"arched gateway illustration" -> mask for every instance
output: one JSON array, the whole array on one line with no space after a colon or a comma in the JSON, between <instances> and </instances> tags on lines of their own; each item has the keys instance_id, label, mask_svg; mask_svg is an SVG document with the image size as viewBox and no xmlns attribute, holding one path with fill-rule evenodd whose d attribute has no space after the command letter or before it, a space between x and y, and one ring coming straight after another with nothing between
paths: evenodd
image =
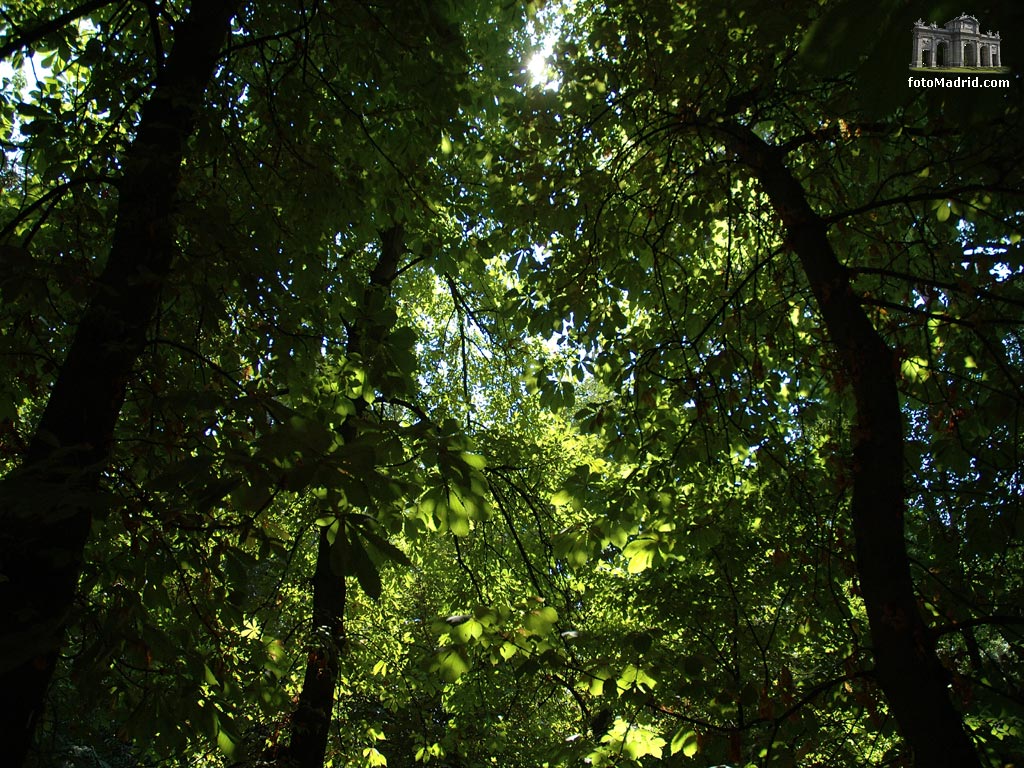
<instances>
[{"instance_id":1,"label":"arched gateway illustration","mask_svg":"<svg viewBox=\"0 0 1024 768\"><path fill-rule=\"evenodd\" d=\"M940 27L934 22L929 24L919 19L913 27L913 46L910 66L914 68L939 67L1001 67L1001 41L999 31L981 33L979 19L963 13Z\"/></svg>"}]
</instances>

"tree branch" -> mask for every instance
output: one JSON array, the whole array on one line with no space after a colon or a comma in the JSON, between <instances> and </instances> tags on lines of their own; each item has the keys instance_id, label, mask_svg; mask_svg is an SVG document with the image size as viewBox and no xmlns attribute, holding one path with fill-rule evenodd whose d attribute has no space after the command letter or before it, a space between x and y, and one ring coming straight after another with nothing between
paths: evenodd
<instances>
[{"instance_id":1,"label":"tree branch","mask_svg":"<svg viewBox=\"0 0 1024 768\"><path fill-rule=\"evenodd\" d=\"M6 58L21 49L32 44L72 22L106 6L121 0L88 0L80 5L50 20L42 22L31 28L17 31L11 39L0 45L0 59Z\"/></svg>"}]
</instances>

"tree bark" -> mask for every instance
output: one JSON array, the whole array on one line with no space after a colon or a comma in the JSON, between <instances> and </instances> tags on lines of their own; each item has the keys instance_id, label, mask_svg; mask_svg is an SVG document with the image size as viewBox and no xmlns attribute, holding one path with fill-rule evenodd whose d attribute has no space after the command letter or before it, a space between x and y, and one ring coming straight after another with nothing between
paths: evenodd
<instances>
[{"instance_id":1,"label":"tree bark","mask_svg":"<svg viewBox=\"0 0 1024 768\"><path fill-rule=\"evenodd\" d=\"M904 534L905 494L903 482L904 447L902 417L897 383L898 359L869 320L850 284L849 277L829 239L827 225L809 205L803 187L786 166L783 151L768 144L747 127L732 123L721 130L729 149L754 173L786 229L788 244L800 262L815 297L826 328L852 385L856 406L856 421L852 434L853 458L852 521L856 540L855 559L871 631L876 677L918 768L981 766L962 718L953 705L948 690L949 674L936 655L934 641L917 607Z\"/></svg>"},{"instance_id":2,"label":"tree bark","mask_svg":"<svg viewBox=\"0 0 1024 768\"><path fill-rule=\"evenodd\" d=\"M331 548L326 527L319 531L318 549L313 581L312 612L308 655L303 684L296 707L291 719L289 745L276 760L281 768L322 768L332 719L335 692L345 640L344 614L346 595L345 575L335 572L331 565ZM391 284L397 273L399 259L404 252L403 231L399 225L381 233L381 254L372 272L362 302L364 313L374 303L375 296L389 296ZM353 324L349 330L346 348L349 355L363 355L382 342L390 329L374 322L366 315ZM340 429L344 443L349 444L359 437L353 420L365 412L366 400L357 400L355 416L345 420ZM343 520L339 525L338 536L346 536Z\"/></svg>"},{"instance_id":3,"label":"tree bark","mask_svg":"<svg viewBox=\"0 0 1024 768\"><path fill-rule=\"evenodd\" d=\"M346 597L345 576L334 573L330 563L330 545L325 527L319 533L318 548L313 583L313 602L308 656L302 688L290 725L290 741L281 764L298 768L322 768L332 719L335 692L345 640L344 614ZM339 530L338 535L345 535L344 530Z\"/></svg>"},{"instance_id":4,"label":"tree bark","mask_svg":"<svg viewBox=\"0 0 1024 768\"><path fill-rule=\"evenodd\" d=\"M56 662L79 579L84 552L104 470L111 459L114 430L133 369L143 349L175 251L172 211L180 180L180 166L217 59L227 39L238 0L198 0L177 29L174 46L143 109L135 138L124 159L115 227L110 253L93 296L81 319L21 466L0 482L0 612L4 618L0 633L0 741L8 758L4 765L21 766L30 748Z\"/></svg>"}]
</instances>

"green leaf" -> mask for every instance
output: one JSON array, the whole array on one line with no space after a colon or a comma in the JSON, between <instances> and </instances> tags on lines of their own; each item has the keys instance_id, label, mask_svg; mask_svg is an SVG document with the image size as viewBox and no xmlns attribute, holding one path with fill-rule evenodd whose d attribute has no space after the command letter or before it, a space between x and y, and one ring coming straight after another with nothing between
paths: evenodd
<instances>
[{"instance_id":1,"label":"green leaf","mask_svg":"<svg viewBox=\"0 0 1024 768\"><path fill-rule=\"evenodd\" d=\"M471 502L462 495L457 488L451 488L447 497L447 522L449 530L456 536L465 537L470 534Z\"/></svg>"},{"instance_id":2,"label":"green leaf","mask_svg":"<svg viewBox=\"0 0 1024 768\"><path fill-rule=\"evenodd\" d=\"M238 748L239 741L237 737L222 727L217 734L217 747L229 758L234 756Z\"/></svg>"},{"instance_id":3,"label":"green leaf","mask_svg":"<svg viewBox=\"0 0 1024 768\"><path fill-rule=\"evenodd\" d=\"M480 455L462 451L459 455L464 463L465 463L475 470L484 470L486 467L486 461L484 457Z\"/></svg>"},{"instance_id":4,"label":"green leaf","mask_svg":"<svg viewBox=\"0 0 1024 768\"><path fill-rule=\"evenodd\" d=\"M336 576L343 577L351 573L351 567L352 554L340 519L335 519L326 533L330 547L329 556L330 560L329 564L331 570Z\"/></svg>"},{"instance_id":5,"label":"green leaf","mask_svg":"<svg viewBox=\"0 0 1024 768\"><path fill-rule=\"evenodd\" d=\"M697 754L699 745L696 733L692 730L688 730L686 725L684 726L675 733L670 744L670 754L673 755L682 752L685 757L692 758Z\"/></svg>"},{"instance_id":6,"label":"green leaf","mask_svg":"<svg viewBox=\"0 0 1024 768\"><path fill-rule=\"evenodd\" d=\"M349 549L350 564L363 591L374 600L379 600L382 590L382 584L379 572L363 545L355 531L350 531L350 537L351 545ZM345 536L338 536L339 540Z\"/></svg>"},{"instance_id":7,"label":"green leaf","mask_svg":"<svg viewBox=\"0 0 1024 768\"><path fill-rule=\"evenodd\" d=\"M561 489L550 497L550 503L554 506L559 507L564 506L572 502L573 498L572 494L567 489Z\"/></svg>"},{"instance_id":8,"label":"green leaf","mask_svg":"<svg viewBox=\"0 0 1024 768\"><path fill-rule=\"evenodd\" d=\"M456 641L462 643L467 643L482 636L484 628L482 624L474 619L469 619L451 629L449 634Z\"/></svg>"},{"instance_id":9,"label":"green leaf","mask_svg":"<svg viewBox=\"0 0 1024 768\"><path fill-rule=\"evenodd\" d=\"M470 664L462 649L458 647L446 647L439 650L436 656L435 667L446 681L455 682L470 668Z\"/></svg>"},{"instance_id":10,"label":"green leaf","mask_svg":"<svg viewBox=\"0 0 1024 768\"><path fill-rule=\"evenodd\" d=\"M407 567L412 567L412 564L407 555L396 546L372 530L368 527L359 527L360 535L364 537L369 545L380 554L383 558L394 561Z\"/></svg>"},{"instance_id":11,"label":"green leaf","mask_svg":"<svg viewBox=\"0 0 1024 768\"><path fill-rule=\"evenodd\" d=\"M652 567L659 552L660 542L652 537L642 536L629 543L623 551L623 555L628 561L627 571L634 574L640 573Z\"/></svg>"},{"instance_id":12,"label":"green leaf","mask_svg":"<svg viewBox=\"0 0 1024 768\"><path fill-rule=\"evenodd\" d=\"M556 610L548 605L543 607L530 611L525 615L523 623L524 627L532 633L538 635L545 635L549 633L552 627L558 621L558 615Z\"/></svg>"},{"instance_id":13,"label":"green leaf","mask_svg":"<svg viewBox=\"0 0 1024 768\"><path fill-rule=\"evenodd\" d=\"M208 665L209 664L203 663L204 678L206 683L212 686L219 686L220 683L215 675Z\"/></svg>"}]
</instances>

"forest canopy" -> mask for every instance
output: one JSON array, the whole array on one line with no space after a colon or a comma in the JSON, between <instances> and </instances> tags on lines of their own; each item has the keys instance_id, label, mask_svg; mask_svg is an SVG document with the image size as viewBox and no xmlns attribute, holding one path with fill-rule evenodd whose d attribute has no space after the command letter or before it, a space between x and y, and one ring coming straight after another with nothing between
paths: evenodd
<instances>
[{"instance_id":1,"label":"forest canopy","mask_svg":"<svg viewBox=\"0 0 1024 768\"><path fill-rule=\"evenodd\" d=\"M0 704L0 762L17 768L491 766L940 766L1002 768L1024 764L1024 200L1021 77L1013 71L1024 7L1007 1L970 9L985 27L1002 29L1004 81L966 88L917 87L907 80L911 29L921 16L941 24L963 10L942 0L925 9L889 0L866 9L852 0L620 0L602 3L505 0L24 0L0 11Z\"/></svg>"}]
</instances>

